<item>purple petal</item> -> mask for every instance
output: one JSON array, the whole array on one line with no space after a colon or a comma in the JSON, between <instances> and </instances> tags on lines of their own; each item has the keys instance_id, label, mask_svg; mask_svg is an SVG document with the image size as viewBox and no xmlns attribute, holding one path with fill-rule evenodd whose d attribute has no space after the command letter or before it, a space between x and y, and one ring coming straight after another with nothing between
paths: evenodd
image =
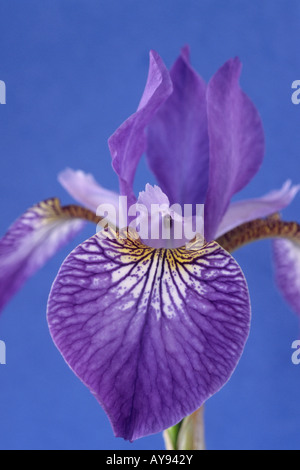
<instances>
[{"instance_id":1,"label":"purple petal","mask_svg":"<svg viewBox=\"0 0 300 470\"><path fill-rule=\"evenodd\" d=\"M264 134L259 114L251 101L240 88L239 81L241 66L240 59L236 58L228 61L212 78L207 88L208 127L210 146L210 160L209 183L205 209L206 237L209 240L213 238L234 194L241 190L254 176L262 163L264 153Z\"/></svg>"},{"instance_id":2,"label":"purple petal","mask_svg":"<svg viewBox=\"0 0 300 470\"><path fill-rule=\"evenodd\" d=\"M137 231L143 243L151 247L157 248L170 247L172 243L171 237L172 235L170 228L169 233L165 233L166 237L164 239L163 232L166 218L169 220L173 215L170 209L169 199L158 186L153 186L147 184L144 191L140 192L135 206L138 216L130 224L131 227ZM185 243L183 241L177 246L181 246Z\"/></svg>"},{"instance_id":3,"label":"purple petal","mask_svg":"<svg viewBox=\"0 0 300 470\"><path fill-rule=\"evenodd\" d=\"M153 186L147 184L145 190L139 193L137 204L135 206L138 216L135 220L130 223L130 227L133 227L138 233L143 242L147 245L156 248L178 248L189 242L197 236L198 240L202 237L204 243L204 206L197 205L198 212L193 216L191 210L188 215L179 204L170 205L168 197L162 191L158 186Z\"/></svg>"},{"instance_id":4,"label":"purple petal","mask_svg":"<svg viewBox=\"0 0 300 470\"><path fill-rule=\"evenodd\" d=\"M123 239L110 232L107 239L99 233L75 249L65 261L53 285L48 304L48 321L54 342L71 368L93 393L107 412L116 435L131 440L164 430L199 408L201 404L224 385L237 365L249 332L250 310L248 290L243 274L236 261L214 241L200 250L154 250L131 238Z\"/></svg>"},{"instance_id":5,"label":"purple petal","mask_svg":"<svg viewBox=\"0 0 300 470\"><path fill-rule=\"evenodd\" d=\"M228 231L242 224L258 218L266 217L282 210L290 204L299 190L300 186L292 186L291 181L287 181L280 190L275 190L260 198L241 201L233 203L230 205L221 222L218 228L216 238L222 235Z\"/></svg>"},{"instance_id":6,"label":"purple petal","mask_svg":"<svg viewBox=\"0 0 300 470\"><path fill-rule=\"evenodd\" d=\"M29 277L30 277L48 261L54 254L74 237L78 234L85 224L85 222L72 216L62 209L58 199L50 199L31 208L16 221L0 241L0 311L10 299L22 286Z\"/></svg>"},{"instance_id":7,"label":"purple petal","mask_svg":"<svg viewBox=\"0 0 300 470\"><path fill-rule=\"evenodd\" d=\"M100 204L112 204L118 211L119 199L119 195L112 191L106 189L99 185L91 174L87 174L80 170L76 171L69 168L60 173L58 177L59 181L66 191L77 201L87 208L95 212L95 214Z\"/></svg>"},{"instance_id":8,"label":"purple petal","mask_svg":"<svg viewBox=\"0 0 300 470\"><path fill-rule=\"evenodd\" d=\"M275 280L283 296L295 312L300 316L300 245L289 240L281 239L277 239L273 241L273 254L274 258Z\"/></svg>"},{"instance_id":9,"label":"purple petal","mask_svg":"<svg viewBox=\"0 0 300 470\"><path fill-rule=\"evenodd\" d=\"M147 183L144 191L139 192L138 203L144 205L147 209L149 213L151 213L151 209L153 205L153 204L164 205L169 207L170 203L168 198L161 189L161 188L157 186L153 186Z\"/></svg>"},{"instance_id":10,"label":"purple petal","mask_svg":"<svg viewBox=\"0 0 300 470\"><path fill-rule=\"evenodd\" d=\"M129 205L135 204L136 199L134 195L132 186L137 166L140 159L146 148L146 143L145 128L158 110L172 92L172 84L169 73L158 54L154 51L150 51L150 59L149 72L145 90L138 108L137 112L127 119L110 138L108 142L113 162L113 167L119 177L120 185L120 194L128 196L129 201Z\"/></svg>"},{"instance_id":11,"label":"purple petal","mask_svg":"<svg viewBox=\"0 0 300 470\"><path fill-rule=\"evenodd\" d=\"M209 147L207 125L206 96L206 84L190 65L188 56L190 51L185 47L171 70L170 75L173 83L174 91L152 120L147 131L148 135L147 152L148 160L151 170L155 174L162 189L168 196L171 203L188 204L204 203L208 184L209 156Z\"/></svg>"}]
</instances>

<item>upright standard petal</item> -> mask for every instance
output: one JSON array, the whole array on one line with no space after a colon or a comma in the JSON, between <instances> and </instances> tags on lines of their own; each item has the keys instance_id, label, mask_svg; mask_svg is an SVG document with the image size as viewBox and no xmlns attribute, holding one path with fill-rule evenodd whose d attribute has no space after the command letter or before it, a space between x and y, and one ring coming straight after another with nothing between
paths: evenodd
<instances>
[{"instance_id":1,"label":"upright standard petal","mask_svg":"<svg viewBox=\"0 0 300 470\"><path fill-rule=\"evenodd\" d=\"M35 273L40 268L62 247L74 237L83 227L85 223L81 218L86 216L83 209L72 206L66 208L62 208L58 199L50 199L36 205L23 214L12 226L0 241L0 311L16 292L21 288L25 281Z\"/></svg>"},{"instance_id":2,"label":"upright standard petal","mask_svg":"<svg viewBox=\"0 0 300 470\"><path fill-rule=\"evenodd\" d=\"M282 187L280 190L275 190L260 198L235 202L230 205L221 222L218 228L216 238L231 230L237 226L255 219L267 217L282 210L290 204L300 189L300 185L292 186L291 181L288 180Z\"/></svg>"},{"instance_id":3,"label":"upright standard petal","mask_svg":"<svg viewBox=\"0 0 300 470\"><path fill-rule=\"evenodd\" d=\"M273 253L275 276L276 282L283 296L294 312L300 315L300 244L289 240L278 239L273 241Z\"/></svg>"},{"instance_id":4,"label":"upright standard petal","mask_svg":"<svg viewBox=\"0 0 300 470\"><path fill-rule=\"evenodd\" d=\"M149 75L143 95L137 111L123 123L111 137L108 141L113 163L113 167L119 178L121 195L128 196L130 206L136 202L132 186L137 166L140 159L146 148L146 142L145 129L155 114L172 92L172 84L169 73L158 54L151 50L150 55Z\"/></svg>"},{"instance_id":5,"label":"upright standard petal","mask_svg":"<svg viewBox=\"0 0 300 470\"><path fill-rule=\"evenodd\" d=\"M59 181L66 191L77 201L87 208L96 213L100 205L107 204L111 204L115 209L117 216L119 213L119 195L112 191L106 189L99 185L91 174L87 174L80 170L75 171L69 168L60 173L58 177Z\"/></svg>"},{"instance_id":6,"label":"upright standard petal","mask_svg":"<svg viewBox=\"0 0 300 470\"><path fill-rule=\"evenodd\" d=\"M128 238L122 238L110 230L105 238L103 233L99 233L75 249L65 261L53 285L48 304L48 320L51 334L56 345L71 368L89 388L107 412L116 435L131 440L164 430L199 408L201 404L224 385L237 365L249 332L250 310L248 289L242 272L235 260L214 241L199 250L192 243L188 250L184 248L172 250L149 248L127 233Z\"/></svg>"},{"instance_id":7,"label":"upright standard petal","mask_svg":"<svg viewBox=\"0 0 300 470\"><path fill-rule=\"evenodd\" d=\"M171 203L188 204L204 203L208 185L209 163L209 148L207 124L206 97L206 84L189 64L189 49L185 47L170 72L174 90L172 94L151 121L147 130L147 155L150 168L155 175L162 189L168 196Z\"/></svg>"},{"instance_id":8,"label":"upright standard petal","mask_svg":"<svg viewBox=\"0 0 300 470\"><path fill-rule=\"evenodd\" d=\"M264 134L260 117L254 105L244 92L240 89L239 80L242 65L237 57L228 61L214 76L208 85L207 94L208 127L210 146L210 157L209 186L206 201L205 211L206 237L210 241L215 235L218 227L229 205L232 196L239 191L254 177L262 162L264 154Z\"/></svg>"}]
</instances>

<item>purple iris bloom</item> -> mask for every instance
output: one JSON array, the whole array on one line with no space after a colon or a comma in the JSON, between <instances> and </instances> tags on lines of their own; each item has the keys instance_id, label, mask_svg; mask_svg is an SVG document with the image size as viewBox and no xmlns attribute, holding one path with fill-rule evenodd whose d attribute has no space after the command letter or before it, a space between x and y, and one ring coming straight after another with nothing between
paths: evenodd
<instances>
[{"instance_id":1,"label":"purple iris bloom","mask_svg":"<svg viewBox=\"0 0 300 470\"><path fill-rule=\"evenodd\" d=\"M247 185L260 168L264 154L264 134L259 114L251 101L239 86L241 63L237 58L228 60L206 84L190 65L188 48L184 48L169 72L156 52L151 51L148 79L137 111L124 122L109 140L113 167L119 178L121 196L127 196L129 204L159 202L169 204L205 204L205 244L192 249L156 247L132 236L121 237L117 229L98 233L72 251L61 267L50 294L47 315L51 334L56 345L71 368L93 393L108 415L116 435L131 440L161 431L175 424L196 410L228 381L239 360L249 333L250 307L248 288L241 269L229 252L248 242L265 237L287 238L275 242L276 275L280 288L294 309L300 313L299 281L300 277L300 258L295 224L286 230L279 217L268 217L286 208L300 188L288 182L280 189L257 199L231 203L232 197ZM81 230L86 221L97 222L96 212L99 204L110 203L119 211L119 195L100 187L91 175L67 169L58 176L61 184L84 207L74 206L62 207L56 198L36 205L19 218L0 242L0 305L1 309L31 275ZM159 186L154 188L148 185L137 199L133 191L133 182L138 163L144 152Z\"/></svg>"}]
</instances>

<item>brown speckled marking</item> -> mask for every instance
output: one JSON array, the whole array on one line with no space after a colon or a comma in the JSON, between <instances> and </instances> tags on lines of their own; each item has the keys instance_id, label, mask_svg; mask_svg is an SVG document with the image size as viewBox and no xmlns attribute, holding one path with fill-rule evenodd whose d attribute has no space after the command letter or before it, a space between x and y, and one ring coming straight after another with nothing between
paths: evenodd
<instances>
[{"instance_id":1,"label":"brown speckled marking","mask_svg":"<svg viewBox=\"0 0 300 470\"><path fill-rule=\"evenodd\" d=\"M268 238L283 238L288 239L297 243L300 243L300 225L295 222L287 222L280 220L280 217L277 213L267 219L257 219L241 225L231 230L220 237L215 241L226 250L231 253L237 249L249 243Z\"/></svg>"}]
</instances>

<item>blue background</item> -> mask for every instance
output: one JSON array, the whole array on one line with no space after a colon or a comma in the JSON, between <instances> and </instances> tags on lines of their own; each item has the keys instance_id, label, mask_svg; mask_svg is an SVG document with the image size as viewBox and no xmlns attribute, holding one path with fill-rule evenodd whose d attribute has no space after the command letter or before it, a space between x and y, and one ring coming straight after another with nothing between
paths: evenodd
<instances>
[{"instance_id":1,"label":"blue background","mask_svg":"<svg viewBox=\"0 0 300 470\"><path fill-rule=\"evenodd\" d=\"M239 55L243 63L242 86L254 101L262 116L266 135L266 156L261 171L239 197L254 197L281 186L287 178L300 183L300 107L291 104L291 83L300 77L300 2L279 0L234 1L212 0L41 0L0 0L0 78L7 84L7 104L0 107L0 167L1 201L0 233L4 234L8 225L32 204L52 196L60 196L65 204L72 201L56 181L58 172L68 166L90 172L106 187L117 190L118 184L112 168L106 140L124 119L136 109L146 80L149 49L156 49L169 67L185 43L190 44L193 64L206 80L230 57ZM107 417L90 393L71 372L53 345L48 332L45 315L48 292L60 264L71 248L95 232L92 225L70 246L61 252L29 282L7 307L0 320L0 338L7 344L7 366L0 366L0 449L162 449L162 436L153 436L131 443L114 438ZM252 299L253 320L250 338L235 374L222 391L208 401L206 408L206 435L208 449L300 449L300 368L291 363L291 344L299 335L299 322L274 287L270 242L261 242L241 250L236 256L246 275ZM153 180L143 163L138 172L136 189ZM287 219L300 219L300 197L284 212Z\"/></svg>"}]
</instances>

